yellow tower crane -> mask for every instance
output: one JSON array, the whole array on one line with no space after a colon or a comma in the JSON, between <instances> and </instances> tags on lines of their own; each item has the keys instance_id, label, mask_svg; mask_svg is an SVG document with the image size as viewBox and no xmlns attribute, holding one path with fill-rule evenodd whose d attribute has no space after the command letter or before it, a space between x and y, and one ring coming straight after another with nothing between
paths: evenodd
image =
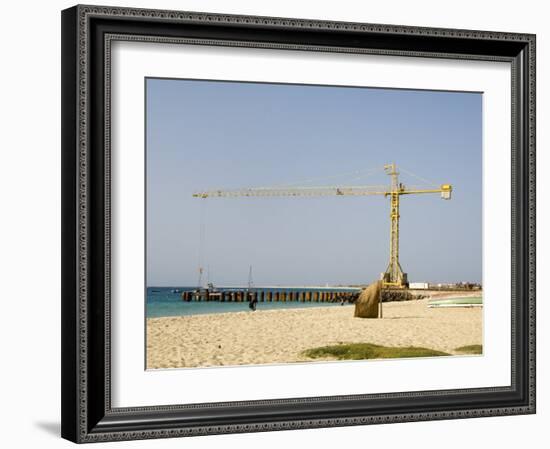
<instances>
[{"instance_id":1,"label":"yellow tower crane","mask_svg":"<svg viewBox=\"0 0 550 449\"><path fill-rule=\"evenodd\" d=\"M353 196L382 195L390 198L390 252L389 261L386 271L380 275L385 287L402 288L408 287L407 274L403 272L399 260L399 204L401 195L441 193L441 198L447 200L451 199L452 186L448 184L443 184L436 188L425 189L413 187L409 189L399 182L399 174L395 163L384 165L384 170L391 178L391 186L330 186L308 187L262 187L227 190L214 190L194 193L193 197L199 198L222 197L267 197L290 196Z\"/></svg>"}]
</instances>

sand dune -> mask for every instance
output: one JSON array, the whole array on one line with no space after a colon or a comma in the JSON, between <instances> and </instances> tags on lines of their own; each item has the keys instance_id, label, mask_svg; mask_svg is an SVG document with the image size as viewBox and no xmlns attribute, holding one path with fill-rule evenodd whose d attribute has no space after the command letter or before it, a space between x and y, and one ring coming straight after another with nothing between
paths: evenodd
<instances>
[{"instance_id":1,"label":"sand dune","mask_svg":"<svg viewBox=\"0 0 550 449\"><path fill-rule=\"evenodd\" d=\"M427 308L427 300L384 303L384 319L362 319L353 317L353 306L323 307L305 309L261 310L261 306L256 312L244 312L147 319L147 368L191 367L296 362L310 360L301 355L302 351L315 347L343 343L361 342L392 346L418 346L453 353L460 346L482 343L482 308L433 309Z\"/></svg>"}]
</instances>

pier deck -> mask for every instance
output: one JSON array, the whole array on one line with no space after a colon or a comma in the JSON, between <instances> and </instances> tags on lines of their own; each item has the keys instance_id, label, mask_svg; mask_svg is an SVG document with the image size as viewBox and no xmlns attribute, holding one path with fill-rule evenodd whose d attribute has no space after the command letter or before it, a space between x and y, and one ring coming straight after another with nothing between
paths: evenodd
<instances>
[{"instance_id":1,"label":"pier deck","mask_svg":"<svg viewBox=\"0 0 550 449\"><path fill-rule=\"evenodd\" d=\"M253 288L242 288L220 289L213 290L207 289L198 289L194 291L186 291L181 294L182 300L187 302L196 301L242 302L248 302L254 300L258 302L284 302L288 301L311 302L354 302L361 290L360 288L340 288L320 287L316 289L309 288L305 289L294 288L290 290L286 288L260 287Z\"/></svg>"}]
</instances>

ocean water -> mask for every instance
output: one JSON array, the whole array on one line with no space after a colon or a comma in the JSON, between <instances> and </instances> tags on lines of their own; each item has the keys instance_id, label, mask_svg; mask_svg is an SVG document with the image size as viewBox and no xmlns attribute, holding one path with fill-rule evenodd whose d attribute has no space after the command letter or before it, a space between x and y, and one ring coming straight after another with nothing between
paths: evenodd
<instances>
[{"instance_id":1,"label":"ocean water","mask_svg":"<svg viewBox=\"0 0 550 449\"><path fill-rule=\"evenodd\" d=\"M249 311L248 302L220 302L216 301L204 302L195 301L189 302L182 301L181 296L181 292L195 290L195 287L147 287L146 316L149 318L173 316L181 316L232 312ZM341 307L340 302L331 303L329 302L311 302L288 301L284 302L257 302L257 310L287 309L296 308L327 307ZM280 291L301 291L309 289L276 289ZM262 289L265 291L271 290L269 289ZM177 293L172 291L177 289Z\"/></svg>"}]
</instances>

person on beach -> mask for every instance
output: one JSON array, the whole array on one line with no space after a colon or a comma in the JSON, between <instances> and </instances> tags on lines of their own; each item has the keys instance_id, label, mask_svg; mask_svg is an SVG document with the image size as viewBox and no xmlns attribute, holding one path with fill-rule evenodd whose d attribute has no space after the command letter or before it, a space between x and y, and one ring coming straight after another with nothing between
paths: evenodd
<instances>
[{"instance_id":1,"label":"person on beach","mask_svg":"<svg viewBox=\"0 0 550 449\"><path fill-rule=\"evenodd\" d=\"M250 300L249 304L249 308L253 311L257 310L256 309L257 299L255 296Z\"/></svg>"}]
</instances>

